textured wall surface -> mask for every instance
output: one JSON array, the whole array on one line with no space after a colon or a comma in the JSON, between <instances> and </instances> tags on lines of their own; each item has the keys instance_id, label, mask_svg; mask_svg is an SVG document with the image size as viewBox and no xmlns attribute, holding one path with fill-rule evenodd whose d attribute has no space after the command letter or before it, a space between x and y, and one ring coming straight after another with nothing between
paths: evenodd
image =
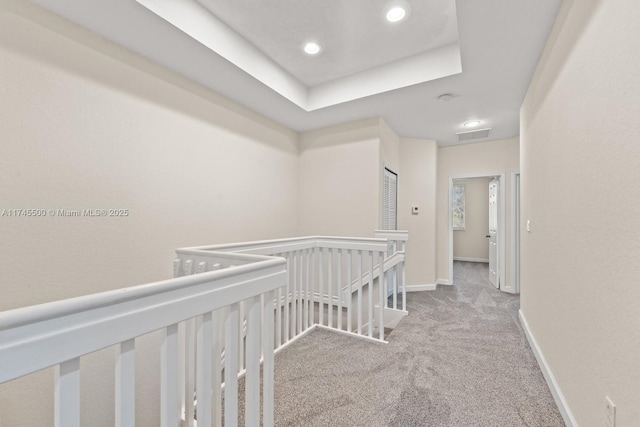
<instances>
[{"instance_id":1,"label":"textured wall surface","mask_svg":"<svg viewBox=\"0 0 640 427\"><path fill-rule=\"evenodd\" d=\"M407 244L406 279L408 285L431 285L436 283L436 206L435 202L436 190L437 152L438 148L435 141L403 138L401 142L400 158L401 172L399 179L399 193L398 210L399 228L409 230L409 240ZM419 206L419 213L415 216L411 212L411 206Z\"/></svg>"},{"instance_id":2,"label":"textured wall surface","mask_svg":"<svg viewBox=\"0 0 640 427\"><path fill-rule=\"evenodd\" d=\"M299 234L304 235L334 235L368 237L373 237L375 229L379 228L380 196L380 136L379 119L375 118L304 133L300 135L299 179Z\"/></svg>"},{"instance_id":3,"label":"textured wall surface","mask_svg":"<svg viewBox=\"0 0 640 427\"><path fill-rule=\"evenodd\" d=\"M400 138L387 124L382 118L379 119L380 145L380 157L378 169L379 173L379 219L378 223L380 228L383 222L384 177L384 168L387 167L399 175L403 175L400 169ZM398 229L400 229L399 219L397 222ZM400 187L398 182L398 193Z\"/></svg>"},{"instance_id":4,"label":"textured wall surface","mask_svg":"<svg viewBox=\"0 0 640 427\"><path fill-rule=\"evenodd\" d=\"M222 98L167 73L53 17L38 24L0 8L0 119L1 137L0 174L0 209L128 209L127 217L72 217L49 214L42 218L0 217L0 268L1 286L0 311L27 305L170 278L175 247L289 236L296 233L298 157L297 135ZM53 376L49 371L0 387L0 408L2 426L44 426L52 423ZM82 377L83 397L82 426L113 426L112 406L103 403L113 401L113 352L108 350L82 360L87 373L99 361L104 367ZM159 380L158 352L142 350L138 362L138 426L158 426ZM136 343L140 349L157 345L156 336Z\"/></svg>"},{"instance_id":5,"label":"textured wall surface","mask_svg":"<svg viewBox=\"0 0 640 427\"><path fill-rule=\"evenodd\" d=\"M617 407L617 427L632 427L640 424L640 311L638 303L640 299L640 242L638 231L640 223L640 124L640 85L638 77L640 66L640 3L634 0L565 2L521 111L522 225L531 220L531 233L522 230L522 270L521 305L532 332L578 424L585 427L604 425L605 395L609 396Z\"/></svg>"},{"instance_id":6,"label":"textured wall surface","mask_svg":"<svg viewBox=\"0 0 640 427\"><path fill-rule=\"evenodd\" d=\"M635 0L566 1L521 111L521 150L518 138L439 149L434 141L400 139L378 118L299 135L47 14L24 18L0 6L0 209L43 209L56 211L44 218L0 217L1 310L168 278L175 247L306 234L371 235L380 224L380 175L383 162L399 164L399 227L409 230L408 284L431 284L448 277L448 177L505 173L507 221L510 217L510 173L522 169L522 228L531 219L531 234L522 230L522 311L580 426L602 426L605 394L618 406L618 427L635 426L640 419L640 318L639 313L640 239L636 238L640 214L640 153L639 134L640 4ZM0 387L0 418L3 427L51 425L54 376L49 370ZM108 349L82 360L92 374L83 376L82 425L113 426L113 349ZM158 336L153 334L138 341L138 426L158 426ZM128 209L127 217L72 217L58 215L58 209ZM419 205L422 213L413 217L408 208Z\"/></svg>"}]
</instances>

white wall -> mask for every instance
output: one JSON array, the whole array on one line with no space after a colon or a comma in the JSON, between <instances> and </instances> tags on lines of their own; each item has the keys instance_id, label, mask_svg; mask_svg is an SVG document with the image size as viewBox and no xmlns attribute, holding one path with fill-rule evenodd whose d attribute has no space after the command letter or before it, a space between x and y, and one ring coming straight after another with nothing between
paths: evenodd
<instances>
[{"instance_id":1,"label":"white wall","mask_svg":"<svg viewBox=\"0 0 640 427\"><path fill-rule=\"evenodd\" d=\"M373 118L300 134L299 177L299 205L298 230L300 235L335 235L365 237L373 237L375 229L379 228L381 183L380 158L380 120Z\"/></svg>"},{"instance_id":2,"label":"white wall","mask_svg":"<svg viewBox=\"0 0 640 427\"><path fill-rule=\"evenodd\" d=\"M114 208L129 209L129 216L117 218L61 217L0 217L0 269L1 285L0 311L43 302L148 282L171 277L175 247L289 236L297 231L298 156L297 135L216 95L160 69L48 14L30 15L32 8L18 9L39 22L32 22L6 10L3 3L0 13L0 195L1 209L53 209ZM52 418L53 378L50 371L0 387L0 413L2 426L50 426ZM96 362L104 362L106 368L83 376L82 426L112 426L113 383L113 353L109 351L82 360L87 373ZM158 426L159 368L157 353L143 352L138 357L138 426ZM141 339L139 349L157 344L156 338Z\"/></svg>"},{"instance_id":3,"label":"white wall","mask_svg":"<svg viewBox=\"0 0 640 427\"><path fill-rule=\"evenodd\" d=\"M519 139L515 137L510 139L448 147L441 147L438 152L437 213L437 248L438 280L450 280L449 275L449 224L448 220L449 188L449 177L470 177L505 173L505 182L502 189L506 191L506 219L510 218L510 204L511 188L509 174L519 170ZM510 223L506 220L506 235L507 249L510 249ZM507 269L506 273L507 281L510 280L511 257L507 256Z\"/></svg>"},{"instance_id":4,"label":"white wall","mask_svg":"<svg viewBox=\"0 0 640 427\"><path fill-rule=\"evenodd\" d=\"M299 233L303 235L308 234L352 235L372 238L374 230L381 227L382 191L382 177L384 165L390 166L398 175L398 229L409 230L409 241L407 245L407 284L412 285L435 284L435 236L436 206L435 202L437 146L436 141L399 138L391 128L381 119L373 118L303 133L300 137ZM419 215L411 215L410 208L416 204L421 209Z\"/></svg>"},{"instance_id":5,"label":"white wall","mask_svg":"<svg viewBox=\"0 0 640 427\"><path fill-rule=\"evenodd\" d=\"M384 120L380 118L379 121L380 146L379 163L378 169L379 173L379 211L378 228L382 228L383 218L383 212L384 168L387 167L398 174L400 180L401 178L400 161L400 138L387 124ZM399 193L400 183L398 183L398 191ZM399 221L398 219L398 230L399 228Z\"/></svg>"},{"instance_id":6,"label":"white wall","mask_svg":"<svg viewBox=\"0 0 640 427\"><path fill-rule=\"evenodd\" d=\"M476 178L474 179L468 179L454 180L454 184L460 184L465 185L465 230L454 230L453 235L453 253L454 259L473 260L479 261L484 260L488 263L489 253L489 248L487 236L489 232L488 223L489 219L488 206L489 190L488 188L491 178Z\"/></svg>"},{"instance_id":7,"label":"white wall","mask_svg":"<svg viewBox=\"0 0 640 427\"><path fill-rule=\"evenodd\" d=\"M408 285L432 285L436 283L436 195L437 155L438 147L435 141L403 138L400 143L400 163L402 172L399 178L399 196L398 209L399 229L409 230L409 240L407 244L406 281ZM419 213L415 216L411 212L411 206L419 206Z\"/></svg>"},{"instance_id":8,"label":"white wall","mask_svg":"<svg viewBox=\"0 0 640 427\"><path fill-rule=\"evenodd\" d=\"M521 310L578 424L582 427L604 426L605 395L610 396L617 408L617 427L637 426L640 422L640 285L640 242L638 230L640 214L640 124L640 86L638 77L640 66L640 3L635 0L601 1L567 1L563 6L521 111L522 218ZM531 220L531 233L524 231L525 220Z\"/></svg>"}]
</instances>

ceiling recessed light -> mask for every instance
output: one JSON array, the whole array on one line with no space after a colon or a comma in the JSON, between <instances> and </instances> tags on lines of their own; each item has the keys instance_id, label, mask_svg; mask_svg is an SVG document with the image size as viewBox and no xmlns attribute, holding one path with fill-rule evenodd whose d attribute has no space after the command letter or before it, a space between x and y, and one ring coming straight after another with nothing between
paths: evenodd
<instances>
[{"instance_id":1,"label":"ceiling recessed light","mask_svg":"<svg viewBox=\"0 0 640 427\"><path fill-rule=\"evenodd\" d=\"M474 120L466 122L462 125L466 128L471 128L479 126L482 122L479 120Z\"/></svg>"},{"instance_id":2,"label":"ceiling recessed light","mask_svg":"<svg viewBox=\"0 0 640 427\"><path fill-rule=\"evenodd\" d=\"M314 42L309 42L305 44L304 49L305 52L310 55L315 55L319 53L321 49L320 45L318 43Z\"/></svg>"},{"instance_id":3,"label":"ceiling recessed light","mask_svg":"<svg viewBox=\"0 0 640 427\"><path fill-rule=\"evenodd\" d=\"M405 8L401 6L393 6L387 11L386 15L386 19L390 22L395 23L400 21L404 19L405 18L407 13Z\"/></svg>"}]
</instances>

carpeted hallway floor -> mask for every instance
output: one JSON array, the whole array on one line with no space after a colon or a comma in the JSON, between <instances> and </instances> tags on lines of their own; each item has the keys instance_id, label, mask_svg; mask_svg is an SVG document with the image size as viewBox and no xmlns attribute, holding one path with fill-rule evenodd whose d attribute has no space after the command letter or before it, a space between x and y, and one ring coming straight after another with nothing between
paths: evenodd
<instances>
[{"instance_id":1,"label":"carpeted hallway floor","mask_svg":"<svg viewBox=\"0 0 640 427\"><path fill-rule=\"evenodd\" d=\"M488 281L487 264L456 262L454 268L454 286L439 286L436 291L409 293L407 297L409 315L390 333L388 345L372 343L325 330L314 331L275 356L276 426L531 426L565 426L520 326L517 314L519 297L497 291Z\"/></svg>"}]
</instances>

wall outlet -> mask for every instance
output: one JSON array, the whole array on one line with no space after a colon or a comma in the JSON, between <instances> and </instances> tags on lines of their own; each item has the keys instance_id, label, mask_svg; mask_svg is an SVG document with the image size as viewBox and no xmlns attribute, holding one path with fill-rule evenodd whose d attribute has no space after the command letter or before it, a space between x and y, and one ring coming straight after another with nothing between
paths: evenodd
<instances>
[{"instance_id":1,"label":"wall outlet","mask_svg":"<svg viewBox=\"0 0 640 427\"><path fill-rule=\"evenodd\" d=\"M616 407L608 396L605 396L605 403L606 413L605 426L608 427L615 427L615 413Z\"/></svg>"}]
</instances>

